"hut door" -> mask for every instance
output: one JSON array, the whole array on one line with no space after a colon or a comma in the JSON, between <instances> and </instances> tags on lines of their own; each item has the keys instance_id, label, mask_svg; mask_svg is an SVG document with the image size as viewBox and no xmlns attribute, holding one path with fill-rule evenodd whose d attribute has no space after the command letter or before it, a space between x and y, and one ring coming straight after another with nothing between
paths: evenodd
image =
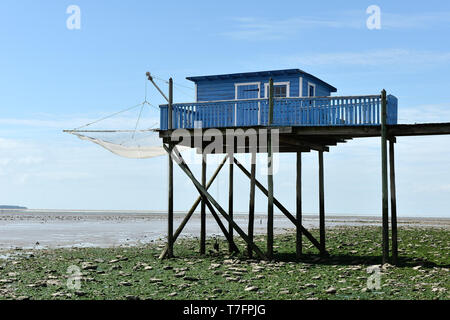
<instances>
[{"instance_id":1,"label":"hut door","mask_svg":"<svg viewBox=\"0 0 450 320\"><path fill-rule=\"evenodd\" d=\"M260 101L244 101L236 104L235 111L237 125L245 126L252 125L256 125L260 123ZM240 83L236 84L236 100L256 99L260 97L260 83L254 82L256 83Z\"/></svg>"}]
</instances>

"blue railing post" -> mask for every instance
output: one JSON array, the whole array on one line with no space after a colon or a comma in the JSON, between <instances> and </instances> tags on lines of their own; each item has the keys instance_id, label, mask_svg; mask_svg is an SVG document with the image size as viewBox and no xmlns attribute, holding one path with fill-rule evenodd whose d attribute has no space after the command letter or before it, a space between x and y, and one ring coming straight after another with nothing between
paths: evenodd
<instances>
[{"instance_id":1,"label":"blue railing post","mask_svg":"<svg viewBox=\"0 0 450 320\"><path fill-rule=\"evenodd\" d=\"M168 114L168 128L169 130L173 129L172 109L173 101L173 81L171 77L169 80L169 89Z\"/></svg>"},{"instance_id":2,"label":"blue railing post","mask_svg":"<svg viewBox=\"0 0 450 320\"><path fill-rule=\"evenodd\" d=\"M387 98L387 124L397 124L398 120L398 100L395 96L391 95L388 95Z\"/></svg>"}]
</instances>

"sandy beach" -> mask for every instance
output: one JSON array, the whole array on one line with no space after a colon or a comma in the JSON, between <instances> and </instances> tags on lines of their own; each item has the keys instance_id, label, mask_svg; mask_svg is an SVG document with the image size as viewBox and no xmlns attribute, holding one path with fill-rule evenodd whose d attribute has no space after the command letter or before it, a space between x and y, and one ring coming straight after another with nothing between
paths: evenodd
<instances>
[{"instance_id":1,"label":"sandy beach","mask_svg":"<svg viewBox=\"0 0 450 320\"><path fill-rule=\"evenodd\" d=\"M22 248L27 249L40 248L81 247L111 247L125 245L136 245L149 243L164 238L167 227L167 222L165 213L134 211L80 211L58 210L3 210L0 214L0 249ZM380 217L356 216L328 216L326 220L326 227L370 225L381 225ZM399 226L409 225L450 228L450 218L399 218ZM199 214L195 213L181 234L185 237L195 237L199 235ZM276 233L280 233L293 227L292 223L282 215L275 215L274 224ZM264 215L258 213L255 217L255 234L265 233L266 227L266 219ZM207 217L207 232L208 236L220 235L220 230L213 218ZM306 228L318 227L318 217L314 215L304 215L303 223ZM247 216L243 214L235 214L235 220L245 231L247 227ZM185 213L176 213L174 223L176 228L184 217ZM226 224L225 220L221 220Z\"/></svg>"}]
</instances>

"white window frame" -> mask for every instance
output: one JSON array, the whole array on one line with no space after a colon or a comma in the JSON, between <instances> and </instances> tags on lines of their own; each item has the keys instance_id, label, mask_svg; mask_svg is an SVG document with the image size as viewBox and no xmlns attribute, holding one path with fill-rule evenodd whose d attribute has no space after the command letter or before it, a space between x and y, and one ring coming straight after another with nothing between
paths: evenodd
<instances>
[{"instance_id":1,"label":"white window frame","mask_svg":"<svg viewBox=\"0 0 450 320\"><path fill-rule=\"evenodd\" d=\"M307 87L308 91L308 97L315 97L316 95L316 84L312 83L313 82L308 82L308 89ZM314 89L314 95L312 96L310 96L310 87L311 85Z\"/></svg>"},{"instance_id":2,"label":"white window frame","mask_svg":"<svg viewBox=\"0 0 450 320\"><path fill-rule=\"evenodd\" d=\"M257 85L258 87L258 98L262 97L261 96L261 82L247 82L245 83L235 83L235 100L246 100L244 99L239 99L237 98L238 92L238 88L239 86L250 85Z\"/></svg>"},{"instance_id":3,"label":"white window frame","mask_svg":"<svg viewBox=\"0 0 450 320\"><path fill-rule=\"evenodd\" d=\"M299 77L299 97L303 97L303 77Z\"/></svg>"},{"instance_id":4,"label":"white window frame","mask_svg":"<svg viewBox=\"0 0 450 320\"><path fill-rule=\"evenodd\" d=\"M290 97L290 81L287 81L283 82L275 82L272 84L277 85L286 85L286 97ZM265 83L264 85L264 89L265 93L264 92L265 98L268 98L268 93L269 83Z\"/></svg>"}]
</instances>

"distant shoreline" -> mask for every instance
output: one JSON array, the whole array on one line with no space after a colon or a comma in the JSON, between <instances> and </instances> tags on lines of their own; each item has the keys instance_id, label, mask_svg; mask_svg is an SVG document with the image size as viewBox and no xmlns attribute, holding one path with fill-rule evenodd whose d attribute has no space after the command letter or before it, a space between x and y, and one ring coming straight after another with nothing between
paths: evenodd
<instances>
[{"instance_id":1,"label":"distant shoreline","mask_svg":"<svg viewBox=\"0 0 450 320\"><path fill-rule=\"evenodd\" d=\"M8 210L15 214L19 213L28 214L75 214L87 215L92 214L99 215L97 214L106 215L124 215L128 214L145 215L166 215L167 212L160 210L111 210L89 209L90 210L82 209L31 209L26 207L14 206L0 206L0 214L4 213L8 213ZM328 213L326 215L326 219L355 219L359 218L366 219L381 219L381 215L367 214L350 214ZM400 216L399 219L404 220L441 220L450 221L450 214L448 217L440 216L415 216ZM318 217L318 213L303 213L303 217L310 218ZM174 215L182 216L186 215L187 211L174 211ZM248 212L234 212L234 214L241 217L248 215ZM262 212L256 212L254 216L261 217L267 216ZM275 216L285 216L280 212L274 212ZM195 214L200 213L200 211L196 211Z\"/></svg>"},{"instance_id":2,"label":"distant shoreline","mask_svg":"<svg viewBox=\"0 0 450 320\"><path fill-rule=\"evenodd\" d=\"M11 205L0 205L0 210L28 210L28 208L23 206Z\"/></svg>"},{"instance_id":3,"label":"distant shoreline","mask_svg":"<svg viewBox=\"0 0 450 320\"><path fill-rule=\"evenodd\" d=\"M167 233L167 213L159 211L104 211L56 210L52 211L46 210L0 210L0 249L23 248L89 247L113 247L123 245L139 245L165 238ZM327 215L325 223L327 230L344 226L381 226L381 217L369 216L348 216ZM412 218L398 217L399 228L407 227L420 228L437 228L450 230L450 218ZM195 213L187 224L182 234L183 237L197 237L200 233L200 214ZM294 228L291 221L281 214L275 214L274 219L274 230L276 234L283 233ZM267 214L255 214L254 234L265 234L267 226ZM206 226L207 236L221 235L221 231L214 219L208 213ZM318 214L311 215L303 215L302 223L305 228L310 229L319 227ZM248 228L248 213L241 213L234 216L235 222L243 229ZM174 223L177 227L187 213L179 212L174 215ZM228 223L222 218L224 225Z\"/></svg>"}]
</instances>

